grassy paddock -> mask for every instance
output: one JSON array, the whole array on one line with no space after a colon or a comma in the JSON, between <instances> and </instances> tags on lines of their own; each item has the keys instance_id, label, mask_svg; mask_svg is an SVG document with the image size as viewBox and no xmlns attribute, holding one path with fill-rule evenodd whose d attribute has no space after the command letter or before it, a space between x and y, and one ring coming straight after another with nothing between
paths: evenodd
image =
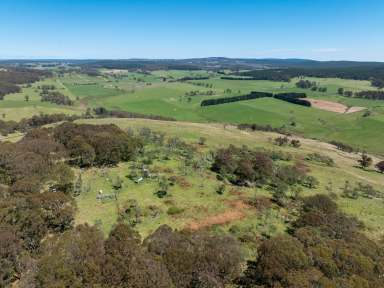
<instances>
[{"instance_id":1,"label":"grassy paddock","mask_svg":"<svg viewBox=\"0 0 384 288\"><path fill-rule=\"evenodd\" d=\"M116 220L118 208L129 199L135 199L143 212L142 222L135 226L143 236L147 235L161 224L166 224L179 229L187 227L192 223L200 223L221 216L230 211L237 211L233 203L257 196L270 196L270 192L263 189L245 188L236 187L228 184L223 195L216 194L216 189L222 182L218 181L213 173L208 171L191 171L181 177L188 183L187 187L178 185L172 186L168 197L161 199L154 195L158 185L156 181L146 179L143 183L137 184L125 177L129 172L129 163L125 163L116 167L106 169L106 174L95 168L83 171L82 176L85 183L90 183L90 191L78 197L77 202L79 209L76 219L78 223L99 223L107 234ZM200 136L207 139L204 147L199 147L199 153L205 153L210 150L230 145L247 145L253 148L262 148L280 150L291 153L295 161L302 159L308 154L315 152L331 157L336 163L336 167L329 167L313 162L305 161L311 171L310 174L314 176L321 182L317 189L304 189L303 196L318 193L329 193L330 185L334 194L339 195L337 201L344 211L361 219L367 226L367 233L373 237L378 237L384 227L383 199L364 199L354 200L341 197L342 188L347 180L354 185L358 182L370 184L377 189L384 191L383 175L373 170L366 171L355 167L359 155L346 153L337 150L331 145L313 140L301 138L302 147L298 149L290 147L278 147L272 144L272 139L279 135L274 133L241 131L232 126L226 126L219 124L203 124L184 122L171 122L137 119L95 119L91 120L78 120L79 123L103 124L112 123L117 125L123 129L131 128L135 130L147 127L155 131L166 132L168 137L177 136L188 142L196 145ZM284 217L291 212L275 208L268 212L260 214L255 208L242 208L243 217L218 226L212 225L212 229L230 230L239 229L247 229L256 235L266 231L270 233L278 233L285 229ZM156 161L152 164L150 169L159 169L167 177L176 175L180 176L180 168L184 165L176 158L168 161ZM118 175L123 181L123 187L119 195L118 201L109 201L103 203L95 199L101 188L105 194L112 190L111 182ZM156 206L160 212L159 216L155 218L150 217L150 206ZM166 211L171 207L181 208L181 213L169 216Z\"/></svg>"}]
</instances>

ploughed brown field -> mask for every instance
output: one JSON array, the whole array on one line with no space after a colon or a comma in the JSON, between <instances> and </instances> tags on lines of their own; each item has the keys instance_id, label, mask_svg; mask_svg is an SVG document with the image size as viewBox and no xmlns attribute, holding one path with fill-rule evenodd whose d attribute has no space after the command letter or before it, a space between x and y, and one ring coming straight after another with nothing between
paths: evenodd
<instances>
[{"instance_id":1,"label":"ploughed brown field","mask_svg":"<svg viewBox=\"0 0 384 288\"><path fill-rule=\"evenodd\" d=\"M335 102L330 101L313 99L309 98L306 98L307 102L308 100L314 108L320 109L337 113L352 113L360 111L361 111L367 108L364 107L349 107L343 104Z\"/></svg>"}]
</instances>

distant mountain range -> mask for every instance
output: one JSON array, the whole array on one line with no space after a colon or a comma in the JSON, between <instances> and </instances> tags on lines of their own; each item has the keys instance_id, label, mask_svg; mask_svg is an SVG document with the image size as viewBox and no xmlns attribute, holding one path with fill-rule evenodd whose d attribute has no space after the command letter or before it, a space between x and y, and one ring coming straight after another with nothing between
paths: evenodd
<instances>
[{"instance_id":1,"label":"distant mountain range","mask_svg":"<svg viewBox=\"0 0 384 288\"><path fill-rule=\"evenodd\" d=\"M248 69L252 70L257 69L280 68L339 68L362 67L375 67L380 68L384 67L384 62L369 62L347 61L320 61L305 59L281 59L267 58L263 59L241 58L210 57L206 58L176 59L118 59L114 60L110 59L85 59L81 60L67 59L53 59L31 60L26 59L20 60L16 59L4 60L0 60L0 64L7 65L11 65L46 64L51 63L87 66L95 68L101 67L119 69L146 69L150 70L157 69L190 69L194 70L199 69L236 69L234 70Z\"/></svg>"}]
</instances>

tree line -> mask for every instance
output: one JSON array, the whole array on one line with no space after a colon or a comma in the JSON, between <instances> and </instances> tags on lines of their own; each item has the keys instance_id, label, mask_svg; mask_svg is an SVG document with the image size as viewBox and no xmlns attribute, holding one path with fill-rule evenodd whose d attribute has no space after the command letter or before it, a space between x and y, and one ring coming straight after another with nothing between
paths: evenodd
<instances>
[{"instance_id":1,"label":"tree line","mask_svg":"<svg viewBox=\"0 0 384 288\"><path fill-rule=\"evenodd\" d=\"M366 91L362 91L354 93L354 97L359 98L374 100L384 100L384 91L376 91L368 90Z\"/></svg>"},{"instance_id":2,"label":"tree line","mask_svg":"<svg viewBox=\"0 0 384 288\"><path fill-rule=\"evenodd\" d=\"M202 101L201 104L202 107L207 106L216 105L234 102L249 100L261 98L275 98L284 101L299 105L310 107L312 103L302 98L306 98L306 93L293 93L295 92L287 93L280 93L274 94L266 92L262 92L252 91L251 93L244 95L229 97L225 97L213 99L207 99Z\"/></svg>"},{"instance_id":3,"label":"tree line","mask_svg":"<svg viewBox=\"0 0 384 288\"><path fill-rule=\"evenodd\" d=\"M43 114L35 115L30 118L24 118L18 122L13 120L8 121L0 120L0 135L6 136L11 133L20 132L24 133L34 128L37 128L45 125L59 122L64 121L73 121L85 117L85 115L67 115L62 113L60 114Z\"/></svg>"},{"instance_id":4,"label":"tree line","mask_svg":"<svg viewBox=\"0 0 384 288\"><path fill-rule=\"evenodd\" d=\"M43 77L51 76L51 73L46 71L32 69L18 68L10 67L6 66L0 69L0 100L2 100L6 94L15 93L22 91L19 85L24 84L30 84L35 82L39 80Z\"/></svg>"},{"instance_id":5,"label":"tree line","mask_svg":"<svg viewBox=\"0 0 384 288\"><path fill-rule=\"evenodd\" d=\"M241 130L261 131L270 132L274 132L285 135L289 135L291 134L284 129L285 128L279 127L272 127L270 124L264 125L254 123L252 124L243 123L237 125L237 128Z\"/></svg>"},{"instance_id":6,"label":"tree line","mask_svg":"<svg viewBox=\"0 0 384 288\"><path fill-rule=\"evenodd\" d=\"M117 110L108 110L103 107L96 107L93 111L89 109L84 113L80 115L69 115L61 113L51 114L46 114L42 113L38 115L35 115L30 118L24 118L18 122L11 120L8 121L0 119L0 135L6 136L11 133L20 132L24 133L34 128L40 127L45 125L65 121L72 121L80 119L99 118L138 118L158 120L167 121L176 121L174 118L156 115L150 115L132 112L123 111Z\"/></svg>"},{"instance_id":7,"label":"tree line","mask_svg":"<svg viewBox=\"0 0 384 288\"><path fill-rule=\"evenodd\" d=\"M313 91L323 92L323 93L327 91L327 87L319 87L315 81L312 81L301 79L295 84L296 87L304 89L310 89Z\"/></svg>"},{"instance_id":8,"label":"tree line","mask_svg":"<svg viewBox=\"0 0 384 288\"><path fill-rule=\"evenodd\" d=\"M257 92L253 91L249 94L244 95L229 97L227 97L212 99L203 100L201 103L201 106L205 106L216 105L227 103L242 101L255 99L269 97L273 97L273 93L263 92Z\"/></svg>"},{"instance_id":9,"label":"tree line","mask_svg":"<svg viewBox=\"0 0 384 288\"><path fill-rule=\"evenodd\" d=\"M384 87L384 68L382 67L371 65L373 66L338 67L316 68L277 68L261 70L257 70L235 73L234 76L243 76L250 77L254 80L261 80L282 81L289 82L293 78L304 76L309 77L332 78L337 78L359 80L366 80L371 81L372 86L380 88ZM246 80L244 79L236 79L239 80Z\"/></svg>"},{"instance_id":10,"label":"tree line","mask_svg":"<svg viewBox=\"0 0 384 288\"><path fill-rule=\"evenodd\" d=\"M149 114L151 115L146 114L117 110L109 110L104 107L97 107L93 109L94 112L97 117L104 117L125 118L139 118L156 120L169 121L176 121L176 119L171 117L157 115Z\"/></svg>"}]
</instances>

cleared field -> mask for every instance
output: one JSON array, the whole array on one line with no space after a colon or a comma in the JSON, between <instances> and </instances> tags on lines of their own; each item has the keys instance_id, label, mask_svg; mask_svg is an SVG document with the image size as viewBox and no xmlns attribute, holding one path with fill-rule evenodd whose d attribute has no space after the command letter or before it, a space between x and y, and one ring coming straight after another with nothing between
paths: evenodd
<instances>
[{"instance_id":1,"label":"cleared field","mask_svg":"<svg viewBox=\"0 0 384 288\"><path fill-rule=\"evenodd\" d=\"M155 171L166 177L176 177L176 184L170 188L170 195L161 199L154 195L159 182L149 179L138 184L126 177L130 170L130 163L124 163L116 167L100 169L95 168L82 171L82 180L91 187L88 192L81 194L76 200L78 205L77 224L86 222L100 225L104 232L108 232L117 219L119 209L129 201L136 200L143 214L141 221L135 226L141 234L147 235L161 224L167 224L175 228L227 230L232 231L235 227L247 230L256 235L260 233L274 234L283 231L285 227L285 216L291 212L283 208L272 208L263 213L245 203L253 197L270 196L270 191L259 188L236 187L226 183L225 191L221 196L215 191L222 182L216 179L215 174L207 170L185 170L184 164L174 157L164 161L161 157L148 166L150 171ZM379 237L384 226L384 204L382 199L362 199L354 200L340 196L346 180L354 185L358 182L369 184L384 192L383 175L373 170L365 171L355 166L359 155L346 153L335 149L332 145L314 140L300 138L302 145L299 149L290 147L279 147L272 144L272 139L279 135L274 133L241 131L231 125L210 124L183 122L173 122L137 119L95 119L90 120L79 120L78 123L87 123L100 124L113 123L124 129L132 129L137 132L144 127L157 131L166 133L166 137L179 137L197 146L199 155L203 156L211 150L232 144L237 146L246 145L253 148L266 149L291 153L294 159L304 159L307 154L315 152L331 157L337 166L331 167L304 160L311 171L310 175L316 176L320 183L316 189L304 189L303 196L318 193L330 193L330 188L335 195L339 195L337 201L344 211L361 219L367 226L366 232L373 237ZM118 201L101 201L96 199L101 189L105 193L111 192L111 182L118 176L123 180L123 187L119 193ZM199 137L205 137L207 143L203 146L197 145ZM177 207L178 213L172 214L168 212L171 207ZM153 217L153 209L159 213ZM374 157L375 162L381 160ZM150 148L146 153L152 153Z\"/></svg>"},{"instance_id":2,"label":"cleared field","mask_svg":"<svg viewBox=\"0 0 384 288\"><path fill-rule=\"evenodd\" d=\"M323 100L319 100L308 98L305 99L310 102L312 107L319 109L343 114L344 113L353 113L361 111L367 109L364 107L349 107L343 104L330 101Z\"/></svg>"}]
</instances>

